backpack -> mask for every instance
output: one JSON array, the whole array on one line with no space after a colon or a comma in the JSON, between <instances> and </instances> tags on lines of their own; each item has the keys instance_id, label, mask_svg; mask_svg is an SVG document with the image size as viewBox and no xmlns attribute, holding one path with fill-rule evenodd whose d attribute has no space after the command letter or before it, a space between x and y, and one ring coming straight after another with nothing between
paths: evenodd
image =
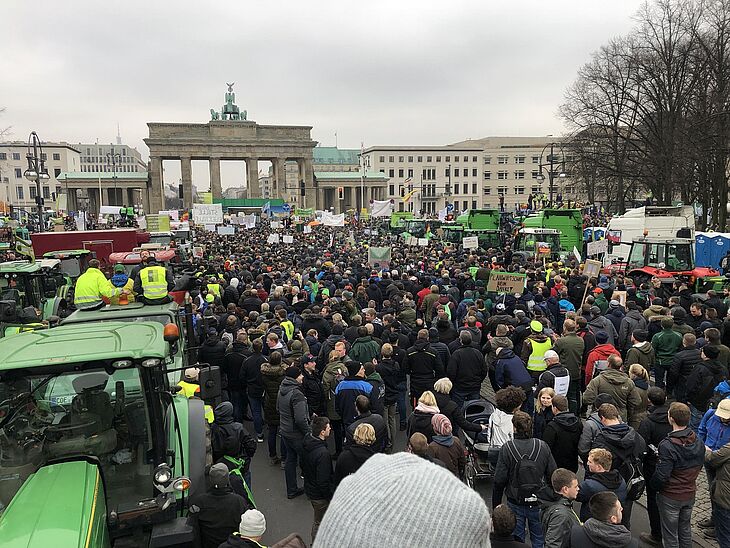
<instances>
[{"instance_id":1,"label":"backpack","mask_svg":"<svg viewBox=\"0 0 730 548\"><path fill-rule=\"evenodd\" d=\"M337 386L347 377L343 373L341 369L345 367L344 364L337 371L334 376L332 385L330 389L330 399L334 398Z\"/></svg>"},{"instance_id":2,"label":"backpack","mask_svg":"<svg viewBox=\"0 0 730 548\"><path fill-rule=\"evenodd\" d=\"M643 473L643 462L632 453L625 456L613 446L603 437L601 445L593 445L608 449L612 453L613 459L613 464L612 469L617 470L626 483L627 491L626 499L633 501L639 500L644 493L646 482ZM601 431L596 437L603 436Z\"/></svg>"},{"instance_id":3,"label":"backpack","mask_svg":"<svg viewBox=\"0 0 730 548\"><path fill-rule=\"evenodd\" d=\"M545 486L544 479L544 470L539 468L537 462L540 452L540 444L537 439L533 439L533 449L529 455L520 455L513 440L505 444L517 463L514 473L514 479L517 485L517 505L533 507L538 505L538 493L543 490Z\"/></svg>"},{"instance_id":4,"label":"backpack","mask_svg":"<svg viewBox=\"0 0 730 548\"><path fill-rule=\"evenodd\" d=\"M730 397L730 392L722 392L715 390L712 396L708 402L708 409L717 409L717 408L722 400Z\"/></svg>"}]
</instances>

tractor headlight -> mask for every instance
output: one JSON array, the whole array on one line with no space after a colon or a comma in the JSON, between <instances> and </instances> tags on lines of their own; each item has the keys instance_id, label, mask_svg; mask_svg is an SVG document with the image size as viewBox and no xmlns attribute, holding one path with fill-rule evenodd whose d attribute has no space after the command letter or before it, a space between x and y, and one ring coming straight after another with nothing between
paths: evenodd
<instances>
[{"instance_id":1,"label":"tractor headlight","mask_svg":"<svg viewBox=\"0 0 730 548\"><path fill-rule=\"evenodd\" d=\"M160 464L156 469L153 476L155 483L164 485L168 483L172 478L172 471L170 467L166 464Z\"/></svg>"},{"instance_id":2,"label":"tractor headlight","mask_svg":"<svg viewBox=\"0 0 730 548\"><path fill-rule=\"evenodd\" d=\"M177 491L184 491L188 490L191 484L190 480L186 477L182 477L176 478L172 485L173 489Z\"/></svg>"},{"instance_id":3,"label":"tractor headlight","mask_svg":"<svg viewBox=\"0 0 730 548\"><path fill-rule=\"evenodd\" d=\"M151 359L147 359L142 361L141 366L147 368L152 368L157 366L161 363L159 359L153 358Z\"/></svg>"}]
</instances>

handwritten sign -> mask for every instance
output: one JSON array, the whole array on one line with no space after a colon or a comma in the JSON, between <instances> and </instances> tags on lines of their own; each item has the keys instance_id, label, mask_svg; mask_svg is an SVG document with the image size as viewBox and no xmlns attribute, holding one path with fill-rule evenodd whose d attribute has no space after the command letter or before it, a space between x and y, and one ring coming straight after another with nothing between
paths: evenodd
<instances>
[{"instance_id":1,"label":"handwritten sign","mask_svg":"<svg viewBox=\"0 0 730 548\"><path fill-rule=\"evenodd\" d=\"M589 279L594 277L598 277L599 274L602 267L602 262L595 260L587 259L584 266L583 273Z\"/></svg>"},{"instance_id":2,"label":"handwritten sign","mask_svg":"<svg viewBox=\"0 0 730 548\"><path fill-rule=\"evenodd\" d=\"M198 224L222 224L223 222L222 204L193 204L193 220Z\"/></svg>"},{"instance_id":3,"label":"handwritten sign","mask_svg":"<svg viewBox=\"0 0 730 548\"><path fill-rule=\"evenodd\" d=\"M468 237L464 237L462 241L462 246L463 244L464 249L474 249L478 248L479 244L477 236L472 236Z\"/></svg>"},{"instance_id":4,"label":"handwritten sign","mask_svg":"<svg viewBox=\"0 0 730 548\"><path fill-rule=\"evenodd\" d=\"M609 240L605 239L591 242L587 243L587 256L595 256L599 254L608 252L608 246Z\"/></svg>"},{"instance_id":5,"label":"handwritten sign","mask_svg":"<svg viewBox=\"0 0 730 548\"><path fill-rule=\"evenodd\" d=\"M490 291L500 293L522 293L524 289L524 285L526 280L526 274L501 272L491 272L487 286L487 291Z\"/></svg>"}]
</instances>

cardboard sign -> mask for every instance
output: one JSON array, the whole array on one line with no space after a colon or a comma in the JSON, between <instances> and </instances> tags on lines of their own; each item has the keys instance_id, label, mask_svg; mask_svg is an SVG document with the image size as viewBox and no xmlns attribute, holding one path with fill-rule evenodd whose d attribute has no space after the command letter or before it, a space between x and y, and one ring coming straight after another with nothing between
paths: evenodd
<instances>
[{"instance_id":1,"label":"cardboard sign","mask_svg":"<svg viewBox=\"0 0 730 548\"><path fill-rule=\"evenodd\" d=\"M500 293L521 293L523 292L527 274L500 272L491 272L487 286L487 291L490 291Z\"/></svg>"},{"instance_id":2,"label":"cardboard sign","mask_svg":"<svg viewBox=\"0 0 730 548\"><path fill-rule=\"evenodd\" d=\"M220 235L234 235L235 233L235 227L230 225L226 225L228 226L218 226L217 229L217 233Z\"/></svg>"},{"instance_id":3,"label":"cardboard sign","mask_svg":"<svg viewBox=\"0 0 730 548\"><path fill-rule=\"evenodd\" d=\"M193 204L192 217L196 224L222 224L223 222L222 204Z\"/></svg>"},{"instance_id":4,"label":"cardboard sign","mask_svg":"<svg viewBox=\"0 0 730 548\"><path fill-rule=\"evenodd\" d=\"M282 239L283 243L288 244L292 244L294 240L293 236L291 235L284 235Z\"/></svg>"},{"instance_id":5,"label":"cardboard sign","mask_svg":"<svg viewBox=\"0 0 730 548\"><path fill-rule=\"evenodd\" d=\"M304 225L303 233L306 234L308 234L312 232L312 228L311 226L307 224L308 225Z\"/></svg>"},{"instance_id":6,"label":"cardboard sign","mask_svg":"<svg viewBox=\"0 0 730 548\"><path fill-rule=\"evenodd\" d=\"M271 229L274 230L281 228L281 222L277 221L271 221L270 226Z\"/></svg>"},{"instance_id":7,"label":"cardboard sign","mask_svg":"<svg viewBox=\"0 0 730 548\"><path fill-rule=\"evenodd\" d=\"M537 242L537 252L538 256L545 256L550 255L551 251L551 247L550 243L546 242Z\"/></svg>"},{"instance_id":8,"label":"cardboard sign","mask_svg":"<svg viewBox=\"0 0 730 548\"><path fill-rule=\"evenodd\" d=\"M586 259L583 271L583 275L587 276L589 279L595 277L599 276L602 265L601 261Z\"/></svg>"},{"instance_id":9,"label":"cardboard sign","mask_svg":"<svg viewBox=\"0 0 730 548\"><path fill-rule=\"evenodd\" d=\"M372 266L376 264L380 266L386 266L390 264L391 260L391 247L368 247L368 264Z\"/></svg>"},{"instance_id":10,"label":"cardboard sign","mask_svg":"<svg viewBox=\"0 0 730 548\"><path fill-rule=\"evenodd\" d=\"M204 227L206 231L211 232L215 232L216 230L216 225L214 224L205 224Z\"/></svg>"},{"instance_id":11,"label":"cardboard sign","mask_svg":"<svg viewBox=\"0 0 730 548\"><path fill-rule=\"evenodd\" d=\"M589 242L587 245L587 256L595 256L600 254L608 252L608 245L609 241L606 239Z\"/></svg>"},{"instance_id":12,"label":"cardboard sign","mask_svg":"<svg viewBox=\"0 0 730 548\"><path fill-rule=\"evenodd\" d=\"M418 245L420 246L424 246L424 247L429 245L429 240L426 238L418 238Z\"/></svg>"},{"instance_id":13,"label":"cardboard sign","mask_svg":"<svg viewBox=\"0 0 730 548\"><path fill-rule=\"evenodd\" d=\"M472 236L468 237L464 237L462 241L462 246L463 244L464 249L474 249L478 248L479 244L477 236Z\"/></svg>"},{"instance_id":14,"label":"cardboard sign","mask_svg":"<svg viewBox=\"0 0 730 548\"><path fill-rule=\"evenodd\" d=\"M574 246L573 251L573 253L578 263L582 262L581 256L576 246Z\"/></svg>"}]
</instances>

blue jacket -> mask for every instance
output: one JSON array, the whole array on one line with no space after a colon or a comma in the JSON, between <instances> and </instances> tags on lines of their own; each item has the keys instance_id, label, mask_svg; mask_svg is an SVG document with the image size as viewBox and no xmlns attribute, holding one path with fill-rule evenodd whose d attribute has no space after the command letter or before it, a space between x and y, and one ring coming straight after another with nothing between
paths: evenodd
<instances>
[{"instance_id":1,"label":"blue jacket","mask_svg":"<svg viewBox=\"0 0 730 548\"><path fill-rule=\"evenodd\" d=\"M345 428L349 427L357 418L357 412L355 404L356 398L360 395L367 395L370 399L371 409L376 408L378 395L373 389L373 385L363 378L359 377L347 377L338 384L335 389L335 408L341 419Z\"/></svg>"},{"instance_id":2,"label":"blue jacket","mask_svg":"<svg viewBox=\"0 0 730 548\"><path fill-rule=\"evenodd\" d=\"M617 470L611 470L606 472L595 474L590 474L580 485L577 501L581 502L580 521L584 522L592 516L588 503L593 495L599 492L608 491L614 492L621 503L625 502L627 491L626 482Z\"/></svg>"},{"instance_id":3,"label":"blue jacket","mask_svg":"<svg viewBox=\"0 0 730 548\"><path fill-rule=\"evenodd\" d=\"M526 368L524 363L520 357L515 355L514 350L507 348L503 348L498 355L498 359L496 363L495 379L498 386L502 388L510 385L520 387L533 384L532 378Z\"/></svg>"},{"instance_id":4,"label":"blue jacket","mask_svg":"<svg viewBox=\"0 0 730 548\"><path fill-rule=\"evenodd\" d=\"M704 444L714 451L730 442L730 425L726 425L721 422L720 418L715 415L715 409L709 409L705 414L702 419L698 429L698 435Z\"/></svg>"}]
</instances>

